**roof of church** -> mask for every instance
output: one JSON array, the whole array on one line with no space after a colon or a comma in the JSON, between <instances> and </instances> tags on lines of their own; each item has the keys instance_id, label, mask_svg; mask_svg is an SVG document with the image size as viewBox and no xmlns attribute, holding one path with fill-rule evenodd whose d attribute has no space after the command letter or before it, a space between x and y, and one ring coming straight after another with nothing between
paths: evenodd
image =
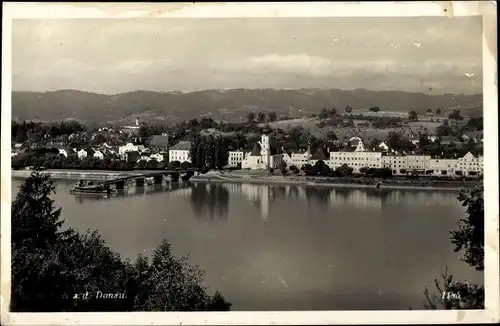
<instances>
[{"instance_id":1,"label":"roof of church","mask_svg":"<svg viewBox=\"0 0 500 326\"><path fill-rule=\"evenodd\" d=\"M328 160L327 156L323 149L321 148L320 148L311 156L311 160Z\"/></svg>"},{"instance_id":2,"label":"roof of church","mask_svg":"<svg viewBox=\"0 0 500 326\"><path fill-rule=\"evenodd\" d=\"M250 156L261 156L260 149L259 145L258 144L254 144L254 146L250 154Z\"/></svg>"}]
</instances>

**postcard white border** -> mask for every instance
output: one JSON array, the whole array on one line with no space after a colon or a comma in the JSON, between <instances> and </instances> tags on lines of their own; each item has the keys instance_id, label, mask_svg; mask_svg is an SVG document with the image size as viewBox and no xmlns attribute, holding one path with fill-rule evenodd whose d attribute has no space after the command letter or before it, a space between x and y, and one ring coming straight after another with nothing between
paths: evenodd
<instances>
[{"instance_id":1,"label":"postcard white border","mask_svg":"<svg viewBox=\"0 0 500 326\"><path fill-rule=\"evenodd\" d=\"M150 3L3 3L3 21L1 141L1 240L1 323L5 325L113 325L214 324L234 325L239 324L345 324L416 323L420 324L439 323L471 323L499 321L499 284L498 159L498 111L497 80L496 1L435 1L431 2L337 3L204 3L190 4L172 3L168 4ZM230 312L208 313L201 312L185 313L164 312L152 313L56 313L44 314L7 312L10 295L10 220L11 188L10 162L11 94L11 20L17 18L154 18L181 17L185 18L264 17L391 17L440 16L449 17L483 15L483 72L484 122L484 149L485 191L485 244L485 310L423 311L303 311L281 312Z\"/></svg>"}]
</instances>

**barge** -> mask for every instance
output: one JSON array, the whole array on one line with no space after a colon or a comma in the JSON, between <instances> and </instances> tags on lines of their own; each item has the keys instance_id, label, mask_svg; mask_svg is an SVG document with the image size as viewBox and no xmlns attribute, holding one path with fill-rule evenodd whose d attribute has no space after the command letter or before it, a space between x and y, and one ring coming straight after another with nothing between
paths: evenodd
<instances>
[{"instance_id":1,"label":"barge","mask_svg":"<svg viewBox=\"0 0 500 326\"><path fill-rule=\"evenodd\" d=\"M116 192L116 190L109 187L111 186L108 185L98 184L100 183L95 184L91 181L86 182L82 180L79 180L72 190L71 188L70 190L70 194L82 194L105 195L110 194Z\"/></svg>"}]
</instances>

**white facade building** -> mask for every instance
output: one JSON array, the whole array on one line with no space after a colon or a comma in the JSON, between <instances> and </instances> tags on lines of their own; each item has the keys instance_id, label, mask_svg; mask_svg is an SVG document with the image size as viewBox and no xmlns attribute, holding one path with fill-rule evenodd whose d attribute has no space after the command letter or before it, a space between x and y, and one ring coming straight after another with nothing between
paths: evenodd
<instances>
[{"instance_id":1,"label":"white facade building","mask_svg":"<svg viewBox=\"0 0 500 326\"><path fill-rule=\"evenodd\" d=\"M431 159L429 163L429 169L434 171L432 175L447 176L453 176L454 174L457 162L457 159Z\"/></svg>"},{"instance_id":2,"label":"white facade building","mask_svg":"<svg viewBox=\"0 0 500 326\"><path fill-rule=\"evenodd\" d=\"M467 175L471 175L471 172L473 172L472 175L482 174L483 172L483 168L482 159L477 158L470 152L469 151L466 155L461 158L460 157L457 161L456 168L457 171L462 171L463 174L467 176Z\"/></svg>"},{"instance_id":3,"label":"white facade building","mask_svg":"<svg viewBox=\"0 0 500 326\"><path fill-rule=\"evenodd\" d=\"M190 153L191 143L187 141L182 141L180 142L169 149L169 162L175 161L184 162L186 161L191 163Z\"/></svg>"},{"instance_id":4,"label":"white facade building","mask_svg":"<svg viewBox=\"0 0 500 326\"><path fill-rule=\"evenodd\" d=\"M150 155L151 160L152 159L154 159L159 162L160 162L164 160L164 156L163 155L159 153L157 153Z\"/></svg>"},{"instance_id":5,"label":"white facade building","mask_svg":"<svg viewBox=\"0 0 500 326\"><path fill-rule=\"evenodd\" d=\"M363 143L360 139L355 147L348 146L343 149L339 151L330 152L330 158L328 162L326 162L331 169L335 169L345 164L348 166L353 168L353 172L359 172L361 168L382 168L382 153L377 151L372 151L368 150L364 147Z\"/></svg>"},{"instance_id":6,"label":"white facade building","mask_svg":"<svg viewBox=\"0 0 500 326\"><path fill-rule=\"evenodd\" d=\"M60 155L65 155L63 156L68 157L68 155L69 153L67 149L63 148L59 148L58 150Z\"/></svg>"},{"instance_id":7,"label":"white facade building","mask_svg":"<svg viewBox=\"0 0 500 326\"><path fill-rule=\"evenodd\" d=\"M83 149L81 149L77 152L76 152L78 156L79 159L82 160L87 157L87 151L82 148Z\"/></svg>"},{"instance_id":8,"label":"white facade building","mask_svg":"<svg viewBox=\"0 0 500 326\"><path fill-rule=\"evenodd\" d=\"M389 149L388 145L383 141L378 145L378 148L383 151L388 151Z\"/></svg>"},{"instance_id":9,"label":"white facade building","mask_svg":"<svg viewBox=\"0 0 500 326\"><path fill-rule=\"evenodd\" d=\"M407 169L412 170L425 170L429 169L431 156L427 155L408 155L406 156L407 162Z\"/></svg>"},{"instance_id":10,"label":"white facade building","mask_svg":"<svg viewBox=\"0 0 500 326\"><path fill-rule=\"evenodd\" d=\"M101 151L97 150L93 155L94 158L101 159L101 160L104 159L104 155Z\"/></svg>"},{"instance_id":11,"label":"white facade building","mask_svg":"<svg viewBox=\"0 0 500 326\"><path fill-rule=\"evenodd\" d=\"M388 153L387 155L383 155L382 158L382 168L388 168L392 169L394 175L395 174L400 174L402 169L403 170L407 170L407 161L406 156L392 153Z\"/></svg>"},{"instance_id":12,"label":"white facade building","mask_svg":"<svg viewBox=\"0 0 500 326\"><path fill-rule=\"evenodd\" d=\"M228 161L228 165L232 166L236 166L241 163L243 162L243 160L251 153L248 151L238 150L236 151L229 151Z\"/></svg>"},{"instance_id":13,"label":"white facade building","mask_svg":"<svg viewBox=\"0 0 500 326\"><path fill-rule=\"evenodd\" d=\"M271 146L270 141L269 135L263 134L260 141L256 144L255 144L253 149L245 158L242 162L242 169L253 169L251 170L274 168L278 168L281 162L283 162L283 154L279 153L278 152L277 148Z\"/></svg>"},{"instance_id":14,"label":"white facade building","mask_svg":"<svg viewBox=\"0 0 500 326\"><path fill-rule=\"evenodd\" d=\"M131 143L127 143L126 145L122 146L119 147L119 155L121 156L125 155L125 153L133 151L138 151L138 146L134 145Z\"/></svg>"},{"instance_id":15,"label":"white facade building","mask_svg":"<svg viewBox=\"0 0 500 326\"><path fill-rule=\"evenodd\" d=\"M300 169L303 165L310 164L310 160L311 156L310 149L306 151L302 150L290 152L289 153L285 152L282 154L283 158L283 160L287 165L288 166L295 166Z\"/></svg>"}]
</instances>

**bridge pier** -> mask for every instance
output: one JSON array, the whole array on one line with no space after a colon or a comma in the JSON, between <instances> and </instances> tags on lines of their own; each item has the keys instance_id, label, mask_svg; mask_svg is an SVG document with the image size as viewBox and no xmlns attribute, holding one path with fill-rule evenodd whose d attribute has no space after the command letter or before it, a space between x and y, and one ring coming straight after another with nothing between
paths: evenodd
<instances>
[{"instance_id":1,"label":"bridge pier","mask_svg":"<svg viewBox=\"0 0 500 326\"><path fill-rule=\"evenodd\" d=\"M154 176L154 184L162 184L163 182L163 175L158 175Z\"/></svg>"},{"instance_id":2,"label":"bridge pier","mask_svg":"<svg viewBox=\"0 0 500 326\"><path fill-rule=\"evenodd\" d=\"M118 190L120 190L124 189L125 185L125 181L120 181L116 182L116 189Z\"/></svg>"},{"instance_id":3,"label":"bridge pier","mask_svg":"<svg viewBox=\"0 0 500 326\"><path fill-rule=\"evenodd\" d=\"M145 178L138 178L134 181L136 182L136 187L140 187L144 186L145 180Z\"/></svg>"},{"instance_id":4,"label":"bridge pier","mask_svg":"<svg viewBox=\"0 0 500 326\"><path fill-rule=\"evenodd\" d=\"M180 174L176 172L171 172L173 173L170 173L171 178L171 182L178 182L179 180Z\"/></svg>"},{"instance_id":5,"label":"bridge pier","mask_svg":"<svg viewBox=\"0 0 500 326\"><path fill-rule=\"evenodd\" d=\"M182 181L189 181L189 180L194 174L194 172L192 171L187 171L187 173L185 173L182 177Z\"/></svg>"}]
</instances>

